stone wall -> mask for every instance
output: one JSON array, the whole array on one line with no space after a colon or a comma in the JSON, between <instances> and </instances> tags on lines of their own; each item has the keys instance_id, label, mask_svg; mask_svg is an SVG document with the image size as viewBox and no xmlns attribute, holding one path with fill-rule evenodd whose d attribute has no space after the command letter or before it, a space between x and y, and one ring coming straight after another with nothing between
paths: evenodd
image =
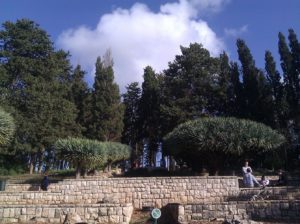
<instances>
[{"instance_id":1,"label":"stone wall","mask_svg":"<svg viewBox=\"0 0 300 224\"><path fill-rule=\"evenodd\" d=\"M216 202L221 202L226 198L232 196L237 195L239 191L238 181L236 177L147 177L141 178L120 178L94 179L66 180L59 183L51 184L48 192L34 192L18 190L17 186L8 186L7 190L16 192L0 192L0 201L3 204L12 204L16 203L23 204L35 204L43 202L50 204L56 204L60 201L62 203L85 203L90 204L97 203L106 198L108 198L119 203L133 203L134 208L141 208L145 206L156 206L161 207L170 203Z\"/></svg>"},{"instance_id":2,"label":"stone wall","mask_svg":"<svg viewBox=\"0 0 300 224\"><path fill-rule=\"evenodd\" d=\"M294 201L282 200L277 201L261 201L247 202L243 201L239 202L206 203L196 204L174 205L168 205L173 212L175 207L177 207L178 221L180 223L187 223L191 221L202 220L207 220L216 219L223 220L226 218L231 220L233 217L241 221L244 220L246 221L251 220L269 220L267 219L278 220L284 219L291 220L298 220L300 223L300 201L296 200Z\"/></svg>"},{"instance_id":3,"label":"stone wall","mask_svg":"<svg viewBox=\"0 0 300 224\"><path fill-rule=\"evenodd\" d=\"M86 222L90 224L95 223L99 223L103 224L108 223L129 224L133 210L132 204L119 205L121 204L108 204L70 205L65 204L63 205L24 205L20 206L16 205L8 205L4 207L0 206L0 223L15 223L22 222L26 223L30 221L34 221L40 223L63 223L65 219L67 214L70 216L70 214L75 215L80 217L82 221Z\"/></svg>"},{"instance_id":4,"label":"stone wall","mask_svg":"<svg viewBox=\"0 0 300 224\"><path fill-rule=\"evenodd\" d=\"M289 186L280 186L276 187L267 187L263 190L259 188L241 188L239 194L228 198L229 201L241 201L250 200L253 195L257 195L260 193L265 199L272 200L299 200L300 198L300 189L299 187Z\"/></svg>"}]
</instances>

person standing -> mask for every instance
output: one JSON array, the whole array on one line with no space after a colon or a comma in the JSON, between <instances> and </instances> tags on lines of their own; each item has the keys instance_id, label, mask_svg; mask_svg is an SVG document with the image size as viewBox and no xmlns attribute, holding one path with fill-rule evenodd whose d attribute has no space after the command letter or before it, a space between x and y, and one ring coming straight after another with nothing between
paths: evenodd
<instances>
[{"instance_id":1,"label":"person standing","mask_svg":"<svg viewBox=\"0 0 300 224\"><path fill-rule=\"evenodd\" d=\"M247 168L245 176L245 181L244 183L246 187L252 187L250 188L254 187L254 184L257 184L258 186L262 186L261 185L257 180L252 174L251 172L251 168Z\"/></svg>"},{"instance_id":2,"label":"person standing","mask_svg":"<svg viewBox=\"0 0 300 224\"><path fill-rule=\"evenodd\" d=\"M246 179L247 169L251 170L250 171L250 173L252 173L252 169L249 165L249 163L246 159L245 164L242 168L243 178L243 182L246 187Z\"/></svg>"}]
</instances>

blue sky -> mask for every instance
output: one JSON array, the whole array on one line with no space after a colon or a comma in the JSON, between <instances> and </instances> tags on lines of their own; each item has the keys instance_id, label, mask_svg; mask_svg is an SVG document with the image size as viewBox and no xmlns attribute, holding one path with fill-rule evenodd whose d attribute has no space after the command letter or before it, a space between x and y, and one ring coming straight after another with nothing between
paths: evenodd
<instances>
[{"instance_id":1,"label":"blue sky","mask_svg":"<svg viewBox=\"0 0 300 224\"><path fill-rule=\"evenodd\" d=\"M264 53L266 49L270 50L278 61L277 38L279 30L287 36L288 28L294 28L300 40L300 0L294 0L169 0L143 0L139 1L127 0L53 0L49 1L33 0L1 0L0 17L1 23L8 20L13 21L22 18L28 18L33 20L49 33L56 47L71 51L73 64L80 63L85 68L89 75L88 80L93 80L93 67L97 56L102 56L107 49L111 49L115 64L115 77L123 90L125 85L133 81L142 81L143 67L150 64L158 72L166 68L168 62L174 59L175 54L179 54L179 45L187 46L191 42L200 42L216 56L222 50L226 50L232 60L237 60L236 47L235 43L237 38L243 38L250 48L258 66L264 68Z\"/></svg>"}]
</instances>

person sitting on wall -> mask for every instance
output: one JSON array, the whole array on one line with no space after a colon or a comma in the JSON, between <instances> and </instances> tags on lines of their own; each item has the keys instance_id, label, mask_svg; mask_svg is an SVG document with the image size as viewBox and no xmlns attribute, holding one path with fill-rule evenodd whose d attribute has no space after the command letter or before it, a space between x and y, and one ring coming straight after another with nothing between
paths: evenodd
<instances>
[{"instance_id":1,"label":"person sitting on wall","mask_svg":"<svg viewBox=\"0 0 300 224\"><path fill-rule=\"evenodd\" d=\"M48 190L49 182L48 174L47 170L44 174L44 176L41 182L41 188L43 191L47 191Z\"/></svg>"},{"instance_id":2,"label":"person sitting on wall","mask_svg":"<svg viewBox=\"0 0 300 224\"><path fill-rule=\"evenodd\" d=\"M268 186L270 182L265 176L266 175L262 175L261 180L261 185L264 187Z\"/></svg>"},{"instance_id":3,"label":"person sitting on wall","mask_svg":"<svg viewBox=\"0 0 300 224\"><path fill-rule=\"evenodd\" d=\"M278 175L278 179L276 185L277 186L283 186L287 184L287 181L286 176L281 169L280 171L279 169Z\"/></svg>"},{"instance_id":4,"label":"person sitting on wall","mask_svg":"<svg viewBox=\"0 0 300 224\"><path fill-rule=\"evenodd\" d=\"M257 184L258 186L262 186L256 179L252 174L251 172L251 168L247 168L246 170L245 179L245 186L250 188L254 187L254 184Z\"/></svg>"}]
</instances>

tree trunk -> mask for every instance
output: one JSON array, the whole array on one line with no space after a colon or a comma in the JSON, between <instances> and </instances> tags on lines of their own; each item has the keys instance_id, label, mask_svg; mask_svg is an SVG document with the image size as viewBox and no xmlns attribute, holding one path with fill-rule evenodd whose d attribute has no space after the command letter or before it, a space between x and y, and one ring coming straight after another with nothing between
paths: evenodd
<instances>
[{"instance_id":1,"label":"tree trunk","mask_svg":"<svg viewBox=\"0 0 300 224\"><path fill-rule=\"evenodd\" d=\"M34 166L35 154L33 153L30 154L30 158L29 173L32 174L33 174L34 168Z\"/></svg>"},{"instance_id":2,"label":"tree trunk","mask_svg":"<svg viewBox=\"0 0 300 224\"><path fill-rule=\"evenodd\" d=\"M85 167L84 172L84 174L83 175L85 179L88 175L88 171Z\"/></svg>"},{"instance_id":3,"label":"tree trunk","mask_svg":"<svg viewBox=\"0 0 300 224\"><path fill-rule=\"evenodd\" d=\"M43 165L44 151L43 149L41 153L40 151L39 162L38 173L40 174L42 171Z\"/></svg>"},{"instance_id":4,"label":"tree trunk","mask_svg":"<svg viewBox=\"0 0 300 224\"><path fill-rule=\"evenodd\" d=\"M170 166L170 171L175 171L175 160L172 155L171 157L170 155L170 159L169 162L170 160L169 168Z\"/></svg>"},{"instance_id":5,"label":"tree trunk","mask_svg":"<svg viewBox=\"0 0 300 224\"><path fill-rule=\"evenodd\" d=\"M76 179L80 179L81 171L80 165L78 163L76 171Z\"/></svg>"},{"instance_id":6,"label":"tree trunk","mask_svg":"<svg viewBox=\"0 0 300 224\"><path fill-rule=\"evenodd\" d=\"M32 161L30 161L30 165L29 172L30 174L34 174L33 173L34 166Z\"/></svg>"}]
</instances>

